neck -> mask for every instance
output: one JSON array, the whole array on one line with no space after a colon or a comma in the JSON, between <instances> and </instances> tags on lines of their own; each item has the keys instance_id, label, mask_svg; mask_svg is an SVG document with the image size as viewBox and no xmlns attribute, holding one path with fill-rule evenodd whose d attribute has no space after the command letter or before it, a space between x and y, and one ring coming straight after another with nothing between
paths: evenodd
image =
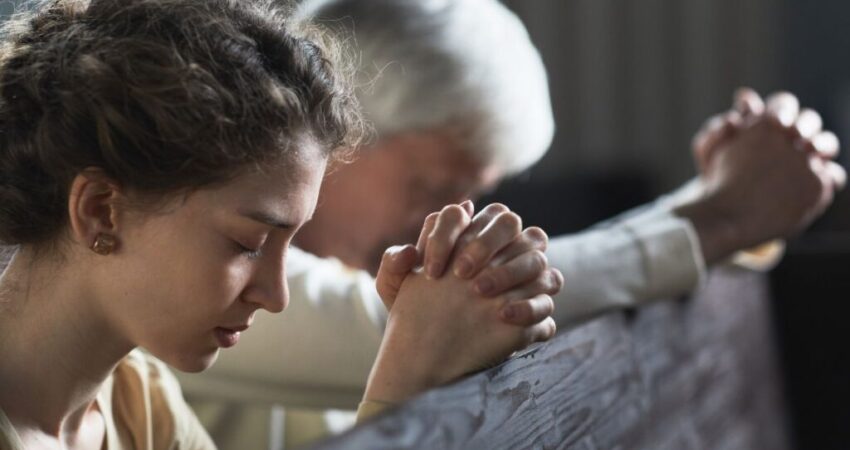
<instances>
[{"instance_id":1,"label":"neck","mask_svg":"<svg viewBox=\"0 0 850 450\"><path fill-rule=\"evenodd\" d=\"M35 257L31 249L21 249L13 259L0 279L0 362L0 406L19 432L38 432L57 437L72 435L80 428L87 412L91 410L100 387L121 359L132 349L132 345L112 331L93 300L96 296L85 288L85 284L70 265Z\"/></svg>"}]
</instances>

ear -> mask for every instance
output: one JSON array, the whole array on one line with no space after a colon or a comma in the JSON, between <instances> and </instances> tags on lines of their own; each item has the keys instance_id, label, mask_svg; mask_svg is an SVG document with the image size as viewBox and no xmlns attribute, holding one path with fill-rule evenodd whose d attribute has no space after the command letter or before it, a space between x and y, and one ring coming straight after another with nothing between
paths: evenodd
<instances>
[{"instance_id":1,"label":"ear","mask_svg":"<svg viewBox=\"0 0 850 450\"><path fill-rule=\"evenodd\" d=\"M100 233L117 237L118 212L116 208L118 201L122 196L119 183L105 174L101 168L87 168L78 174L73 180L69 192L68 209L72 239L90 248Z\"/></svg>"}]
</instances>

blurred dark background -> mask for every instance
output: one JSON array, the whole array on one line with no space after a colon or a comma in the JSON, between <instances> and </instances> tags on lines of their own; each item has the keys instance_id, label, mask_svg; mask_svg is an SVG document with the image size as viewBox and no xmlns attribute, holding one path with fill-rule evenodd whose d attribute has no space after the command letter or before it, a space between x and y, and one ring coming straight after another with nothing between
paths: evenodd
<instances>
[{"instance_id":1,"label":"blurred dark background","mask_svg":"<svg viewBox=\"0 0 850 450\"><path fill-rule=\"evenodd\" d=\"M527 223L541 225L552 235L576 231L672 190L694 176L690 147L691 137L707 117L729 108L734 88L747 85L764 94L785 88L822 114L826 127L835 131L845 144L850 143L850 0L504 0L526 24L547 65L558 129L553 147L542 163L527 173L504 184L490 199L503 201L522 214ZM804 235L790 242L786 259L772 274L775 320L796 449L850 449L850 356L845 346L850 340L850 328L844 305L850 297L850 202L846 193L839 196L831 210ZM0 18L9 14L20 1L0 1Z\"/></svg>"},{"instance_id":2,"label":"blurred dark background","mask_svg":"<svg viewBox=\"0 0 850 450\"><path fill-rule=\"evenodd\" d=\"M556 0L506 0L507 4L524 20L547 65L558 128L555 143L543 162L526 174L502 186L490 199L505 202L521 213L526 222L543 226L552 235L576 231L669 191L694 176L689 140L707 117L729 108L735 87L750 86L764 94L785 88L797 94L802 104L821 112L827 129L835 131L846 147L850 141L850 3L846 0ZM774 315L795 449L850 449L850 350L850 323L845 305L850 299L850 199L847 192L839 195L830 211L803 235L790 242L786 258L771 274L774 299ZM839 160L847 168L849 159L845 153Z\"/></svg>"}]
</instances>

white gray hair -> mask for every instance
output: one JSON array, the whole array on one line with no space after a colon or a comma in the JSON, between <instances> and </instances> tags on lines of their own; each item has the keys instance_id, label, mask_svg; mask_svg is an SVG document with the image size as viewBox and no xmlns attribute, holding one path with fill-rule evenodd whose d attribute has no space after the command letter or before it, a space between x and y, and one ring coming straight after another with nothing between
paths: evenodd
<instances>
[{"instance_id":1,"label":"white gray hair","mask_svg":"<svg viewBox=\"0 0 850 450\"><path fill-rule=\"evenodd\" d=\"M554 127L546 73L540 56L519 19L497 0L304 0L297 14L328 26L344 38L352 40L361 56L361 80L372 80L357 93L366 116L374 125L380 137L412 131L459 130L463 138L462 145L474 157L488 164L494 164L509 175L524 170L539 160L551 144Z\"/></svg>"}]
</instances>

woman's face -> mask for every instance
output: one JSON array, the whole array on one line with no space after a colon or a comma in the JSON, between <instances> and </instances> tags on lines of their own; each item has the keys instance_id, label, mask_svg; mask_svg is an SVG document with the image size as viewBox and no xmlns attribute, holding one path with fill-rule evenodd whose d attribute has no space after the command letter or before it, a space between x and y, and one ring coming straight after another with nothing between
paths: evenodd
<instances>
[{"instance_id":1,"label":"woman's face","mask_svg":"<svg viewBox=\"0 0 850 450\"><path fill-rule=\"evenodd\" d=\"M316 145L306 145L279 165L243 175L224 185L197 191L156 212L128 213L119 225L119 246L106 266L105 280L100 280L102 305L111 323L134 345L141 346L174 367L184 371L202 371L214 362L220 348L235 345L239 336L251 322L258 308L280 313L287 305L288 295L284 265L287 248L294 233L312 216L327 159Z\"/></svg>"}]
</instances>

